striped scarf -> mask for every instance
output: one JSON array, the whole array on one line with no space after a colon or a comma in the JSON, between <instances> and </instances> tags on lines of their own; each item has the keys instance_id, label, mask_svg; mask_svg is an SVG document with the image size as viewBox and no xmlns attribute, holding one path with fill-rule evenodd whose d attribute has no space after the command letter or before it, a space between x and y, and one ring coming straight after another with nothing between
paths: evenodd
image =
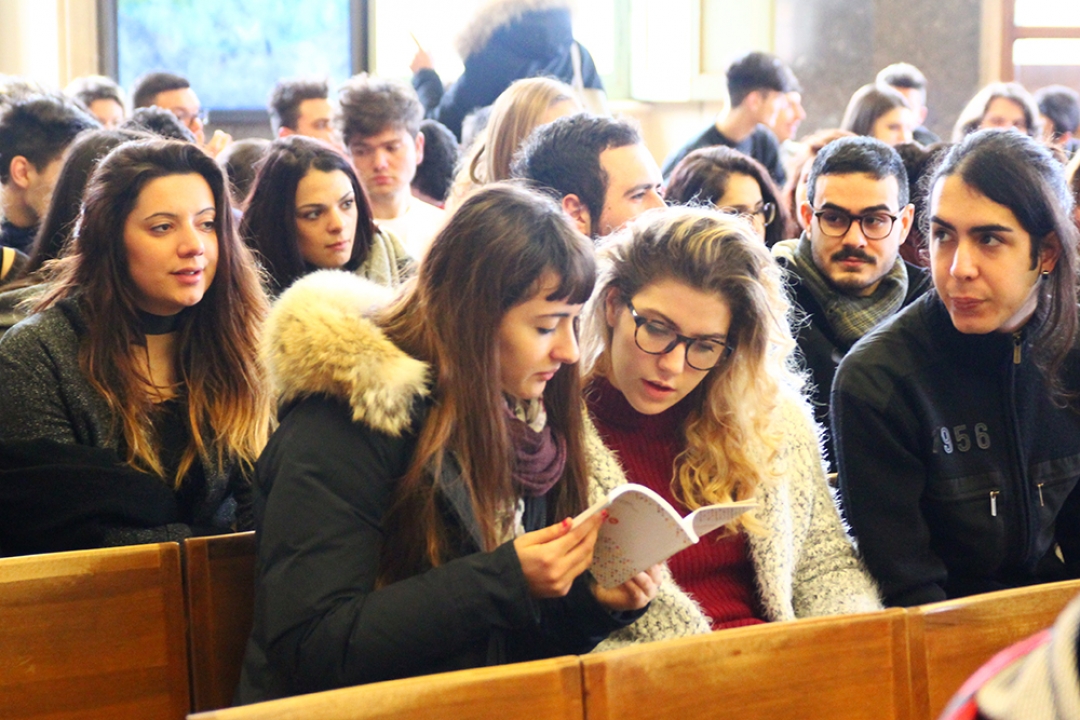
<instances>
[{"instance_id":1,"label":"striped scarf","mask_svg":"<svg viewBox=\"0 0 1080 720\"><path fill-rule=\"evenodd\" d=\"M823 310L825 317L820 319L826 322L840 341L848 347L852 345L882 321L896 313L903 305L909 285L906 263L898 256L893 267L882 279L872 295L865 297L846 294L838 291L820 270L814 261L808 235L805 231L798 240L785 241L773 249L776 254L785 256L792 260L800 279Z\"/></svg>"}]
</instances>

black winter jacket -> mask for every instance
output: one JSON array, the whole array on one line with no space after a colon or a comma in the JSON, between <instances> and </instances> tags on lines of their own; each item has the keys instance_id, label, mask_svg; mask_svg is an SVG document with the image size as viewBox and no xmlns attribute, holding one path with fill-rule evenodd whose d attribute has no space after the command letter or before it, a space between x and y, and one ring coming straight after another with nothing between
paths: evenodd
<instances>
[{"instance_id":1,"label":"black winter jacket","mask_svg":"<svg viewBox=\"0 0 1080 720\"><path fill-rule=\"evenodd\" d=\"M1044 376L1031 361L1026 329L1014 334L963 335L955 329L943 304L932 292L859 341L841 363L833 388L833 438L837 448L843 508L870 570L880 584L887 604L908 606L1022 585L1080 577L1080 412L1053 404ZM1072 355L1066 370L1067 383L1075 389L1080 356Z\"/></svg>"}]
</instances>

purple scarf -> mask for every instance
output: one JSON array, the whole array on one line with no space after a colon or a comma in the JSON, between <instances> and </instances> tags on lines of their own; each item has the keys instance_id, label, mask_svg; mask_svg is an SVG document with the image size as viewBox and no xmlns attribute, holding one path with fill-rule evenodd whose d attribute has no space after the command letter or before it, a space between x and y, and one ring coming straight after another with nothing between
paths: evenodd
<instances>
[{"instance_id":1,"label":"purple scarf","mask_svg":"<svg viewBox=\"0 0 1080 720\"><path fill-rule=\"evenodd\" d=\"M552 433L550 426L545 425L542 430L537 431L515 416L508 406L507 411L507 423L511 442L516 454L512 481L521 489L522 494L528 497L537 497L545 495L561 477L566 461L566 444L563 438Z\"/></svg>"}]
</instances>

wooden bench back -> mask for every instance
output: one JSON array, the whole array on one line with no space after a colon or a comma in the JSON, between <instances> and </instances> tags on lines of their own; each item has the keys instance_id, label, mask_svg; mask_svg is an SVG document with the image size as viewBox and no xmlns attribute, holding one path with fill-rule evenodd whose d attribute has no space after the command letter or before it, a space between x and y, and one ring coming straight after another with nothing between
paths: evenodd
<instances>
[{"instance_id":1,"label":"wooden bench back","mask_svg":"<svg viewBox=\"0 0 1080 720\"><path fill-rule=\"evenodd\" d=\"M290 698L230 709L192 715L190 720L278 720L308 718L323 720L509 720L539 718L554 720L584 720L580 662L578 657L563 657L532 662L470 670L378 683Z\"/></svg>"},{"instance_id":2,"label":"wooden bench back","mask_svg":"<svg viewBox=\"0 0 1080 720\"><path fill-rule=\"evenodd\" d=\"M907 660L904 610L896 609L873 614L813 619L734 629L708 635L635 647L582 657L587 717L591 720L689 720L727 718L763 720L801 718L830 718L834 720L909 720L910 690Z\"/></svg>"},{"instance_id":3,"label":"wooden bench back","mask_svg":"<svg viewBox=\"0 0 1080 720\"><path fill-rule=\"evenodd\" d=\"M253 531L239 534L192 538L184 541L184 576L185 594L188 610L193 712L229 707L237 686L246 645L253 623L254 594L255 540Z\"/></svg>"},{"instance_id":4,"label":"wooden bench back","mask_svg":"<svg viewBox=\"0 0 1080 720\"><path fill-rule=\"evenodd\" d=\"M190 710L184 616L179 547L176 542L0 559L0 718L132 718L177 720Z\"/></svg>"},{"instance_id":5,"label":"wooden bench back","mask_svg":"<svg viewBox=\"0 0 1080 720\"><path fill-rule=\"evenodd\" d=\"M1007 590L909 608L909 637L915 709L919 717L937 718L952 696L970 675L1000 650L1052 624L1065 605L1080 593L1080 581L1068 581Z\"/></svg>"}]
</instances>

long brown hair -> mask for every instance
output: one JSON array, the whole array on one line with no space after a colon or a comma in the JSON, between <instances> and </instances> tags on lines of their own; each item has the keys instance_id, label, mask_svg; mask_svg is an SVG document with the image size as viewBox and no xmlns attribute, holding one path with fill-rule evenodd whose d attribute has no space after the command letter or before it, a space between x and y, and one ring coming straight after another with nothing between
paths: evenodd
<instances>
[{"instance_id":1,"label":"long brown hair","mask_svg":"<svg viewBox=\"0 0 1080 720\"><path fill-rule=\"evenodd\" d=\"M173 482L178 485L196 459L207 458L220 469L232 461L252 465L267 440L270 414L269 396L257 351L257 334L268 307L250 251L237 238L224 177L215 162L200 149L186 142L150 140L121 144L100 162L85 193L82 214L74 231L70 254L59 262L54 283L37 307L39 311L64 298L77 298L87 329L80 342L79 361L83 373L108 404L126 461L141 470L164 476L158 444L151 422L154 400L145 388L153 385L139 365L140 346L144 345L124 241L124 225L144 187L155 178L198 173L208 184L215 200L215 226L219 252L214 280L199 303L180 314L175 360L176 373L186 400L191 441L183 454Z\"/></svg>"},{"instance_id":2,"label":"long brown hair","mask_svg":"<svg viewBox=\"0 0 1080 720\"><path fill-rule=\"evenodd\" d=\"M544 277L557 276L559 285L547 298L582 304L592 291L596 273L592 245L574 229L559 207L549 198L509 183L494 183L478 191L465 202L434 241L412 286L378 320L389 338L410 355L430 363L435 378L431 408L421 430L409 469L399 485L395 503L383 525L389 530L381 558L380 583L387 584L443 562L453 542L438 503L437 477L455 462L470 498L485 550L492 550L508 528L499 524L506 509L514 507L518 494L511 481L515 453L509 439L505 398L499 384L498 331L506 312L536 294ZM576 365L563 366L546 385L543 397L550 428L566 440L567 460L563 476L547 497L548 522L578 513L586 505L587 485L579 373Z\"/></svg>"}]
</instances>

